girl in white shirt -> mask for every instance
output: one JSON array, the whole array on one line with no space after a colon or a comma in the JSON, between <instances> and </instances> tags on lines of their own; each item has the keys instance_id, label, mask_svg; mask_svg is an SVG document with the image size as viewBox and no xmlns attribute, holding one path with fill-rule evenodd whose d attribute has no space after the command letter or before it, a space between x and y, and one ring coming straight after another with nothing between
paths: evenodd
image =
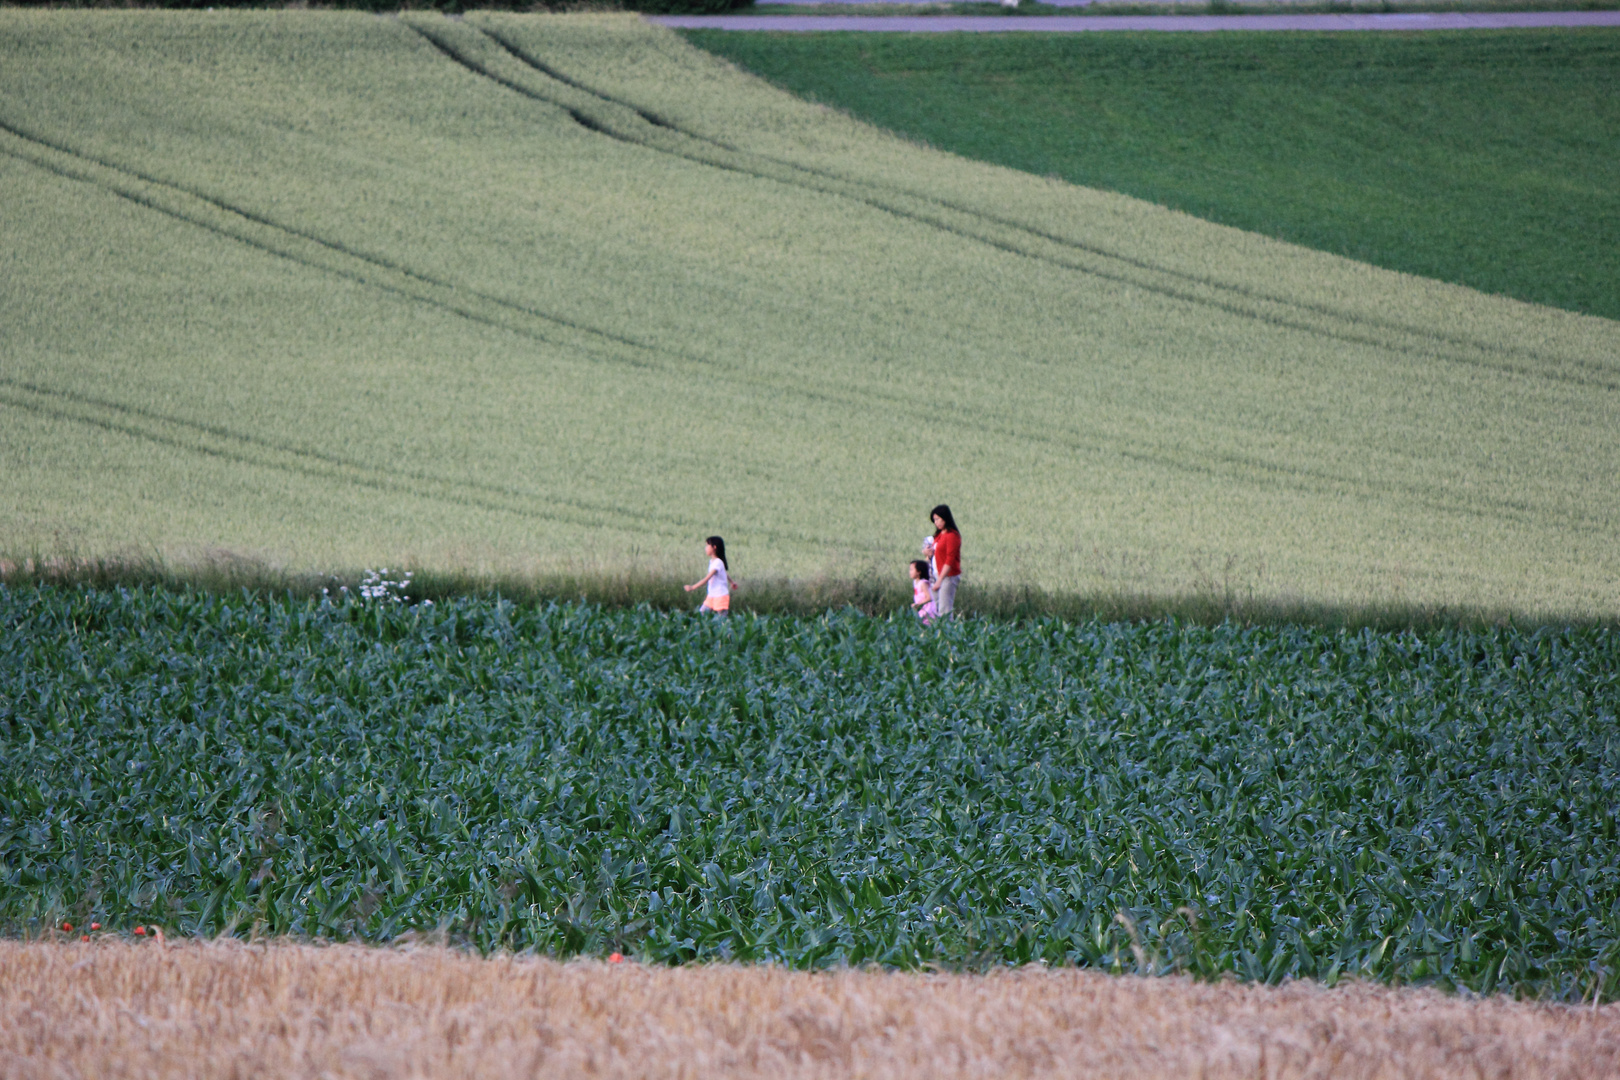
<instances>
[{"instance_id":1,"label":"girl in white shirt","mask_svg":"<svg viewBox=\"0 0 1620 1080\"><path fill-rule=\"evenodd\" d=\"M730 593L735 583L729 576L725 552L725 542L721 536L709 536L705 542L705 552L709 559L708 571L704 578L693 584L685 586L685 590L690 592L707 585L707 596L700 609L723 615L729 612Z\"/></svg>"}]
</instances>

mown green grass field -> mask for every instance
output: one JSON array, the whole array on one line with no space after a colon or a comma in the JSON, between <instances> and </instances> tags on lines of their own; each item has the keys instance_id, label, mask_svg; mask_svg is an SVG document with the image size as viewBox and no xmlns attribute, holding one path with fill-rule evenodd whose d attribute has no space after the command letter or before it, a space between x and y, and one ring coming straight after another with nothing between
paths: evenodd
<instances>
[{"instance_id":1,"label":"mown green grass field","mask_svg":"<svg viewBox=\"0 0 1620 1080\"><path fill-rule=\"evenodd\" d=\"M1239 594L1263 601L1471 608L1508 615L1612 617L1620 597L1616 546L1620 324L1370 267L1113 194L929 150L784 93L634 17L374 16L349 13L6 12L0 13L0 465L0 548L12 556L124 554L184 564L232 554L311 571L383 565L514 575L630 568L698 576L703 534L724 533L741 579L900 576L935 502L950 502L964 526L967 582L1094 594Z\"/></svg>"}]
</instances>

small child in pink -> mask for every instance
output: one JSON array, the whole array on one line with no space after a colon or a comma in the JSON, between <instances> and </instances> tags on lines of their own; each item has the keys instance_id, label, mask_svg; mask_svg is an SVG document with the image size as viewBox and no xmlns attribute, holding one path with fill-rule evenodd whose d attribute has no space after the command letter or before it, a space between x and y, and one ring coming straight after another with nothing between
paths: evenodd
<instances>
[{"instance_id":1,"label":"small child in pink","mask_svg":"<svg viewBox=\"0 0 1620 1080\"><path fill-rule=\"evenodd\" d=\"M913 582L914 592L913 608L924 625L932 624L936 616L936 609L933 597L929 572L930 568L927 560L914 560L909 565L909 573Z\"/></svg>"}]
</instances>

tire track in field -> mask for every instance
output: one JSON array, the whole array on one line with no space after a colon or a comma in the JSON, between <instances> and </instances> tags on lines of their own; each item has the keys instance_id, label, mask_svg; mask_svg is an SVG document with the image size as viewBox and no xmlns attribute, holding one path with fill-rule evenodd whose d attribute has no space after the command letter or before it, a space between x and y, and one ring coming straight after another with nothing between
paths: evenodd
<instances>
[{"instance_id":1,"label":"tire track in field","mask_svg":"<svg viewBox=\"0 0 1620 1080\"><path fill-rule=\"evenodd\" d=\"M1253 484L1268 475L1296 491L1316 495L1342 493L1347 489L1406 497L1432 510L1476 516L1513 516L1525 521L1544 520L1547 512L1527 504L1497 499L1463 503L1446 489L1336 474L1328 471L1229 453L1184 458L1120 440L1087 439L1070 430L1031 430L1029 425L984 409L956 406L952 422L984 434L1040 448L1100 458L1115 457L1177 472ZM786 394L839 409L868 409L877 401L891 414L899 413L922 425L937 419L937 410L879 387L844 393L813 383L789 379L763 379L714 360L680 363L686 356L647 346L648 356L635 361L610 353L608 358L642 368L712 374L724 369L728 381L744 384L767 396ZM84 169L69 168L0 146L0 150L64 178L89 184L134 203L311 269L329 272L410 300L419 300L486 325L524 334L523 328L377 280L375 274L349 272L300 257L230 228L222 228L161 202L149 193L102 181ZM1 120L0 131L155 188L173 191L207 205L325 247L342 251L317 236L279 227L276 223L225 203L28 134ZM214 436L257 443L272 451L320 457L318 453L218 428ZM529 331L526 336L566 348L583 344ZM764 535L800 542L814 542L813 538L762 528ZM1579 514L1571 526L1582 530L1606 528ZM335 468L368 467L334 457L327 462ZM579 503L581 512L616 513L613 509ZM151 413L151 420L184 426L190 423ZM404 474L422 482L445 482L428 474ZM420 282L432 283L436 279L400 269ZM127 407L97 401L99 407L129 412ZM519 494L503 489L494 491L505 498ZM589 354L603 359L601 350L586 348ZM190 444L160 439L178 447Z\"/></svg>"},{"instance_id":2,"label":"tire track in field","mask_svg":"<svg viewBox=\"0 0 1620 1080\"><path fill-rule=\"evenodd\" d=\"M620 518L611 524L631 531L644 526L647 515L543 496L473 480L449 480L413 470L383 469L325 452L298 447L212 425L185 420L135 406L103 400L87 395L42 387L0 375L0 403L55 420L83 424L152 443L246 465L325 480L335 480L396 495L406 495L528 518L598 526L605 522L570 515L545 512L525 503L538 500L563 505L582 512Z\"/></svg>"},{"instance_id":3,"label":"tire track in field","mask_svg":"<svg viewBox=\"0 0 1620 1080\"><path fill-rule=\"evenodd\" d=\"M1345 311L1330 305L1303 301L1171 268L1004 218L958 203L887 184L858 179L739 148L685 128L635 104L608 95L547 65L497 30L463 24L464 31L488 38L514 59L547 78L633 115L654 128L727 154L788 170L791 176L771 175L745 162L724 161L611 129L611 122L501 75L420 25L405 23L441 52L466 68L520 94L561 108L583 127L612 139L707 166L849 199L889 214L1027 258L1267 324L1353 344L1357 344L1529 377L1620 391L1620 372L1601 364L1518 349ZM1118 263L1146 274L1169 278L1180 285L1156 282L1028 249L1013 241L991 237L847 188L883 191L1109 263ZM1471 356L1436 352L1435 345L1503 358L1494 362ZM1349 327L1327 327L1302 320L1311 314ZM1375 335L1378 330L1409 339L1401 342ZM1578 369L1574 372L1547 371L1547 365ZM1275 306L1284 312L1265 312L1254 304ZM1208 289L1217 296L1200 295L1187 287Z\"/></svg>"},{"instance_id":4,"label":"tire track in field","mask_svg":"<svg viewBox=\"0 0 1620 1080\"><path fill-rule=\"evenodd\" d=\"M1453 346L1558 365L1571 364L1608 376L1616 374L1611 368L1578 360L1547 356L1533 350L1505 346L1348 311L1325 304L1288 297L1159 264L1045 230L971 206L888 183L859 178L742 148L684 127L624 99L613 96L573 78L539 60L498 30L480 26L479 30L492 38L515 58L555 80L633 112L652 125L741 156L745 156L824 179L897 194L1013 230L1059 246L1242 297L1288 307L1339 320L1384 329Z\"/></svg>"},{"instance_id":5,"label":"tire track in field","mask_svg":"<svg viewBox=\"0 0 1620 1080\"><path fill-rule=\"evenodd\" d=\"M375 277L351 272L310 260L163 203L148 193L99 178L90 169L67 167L38 155L18 151L0 143L0 152L63 178L83 183L169 217L309 269L328 273L408 299L424 302L479 323L509 330L547 343L567 347L578 343L526 330L392 285ZM724 371L728 380L744 383L771 394L793 393L808 400L844 408L863 404L863 398L876 398L894 406L919 408L913 418L921 419L926 414L910 399L870 389L860 395L835 393L814 385L795 386L791 381L754 377L728 363L618 337L571 320L560 324L672 359L688 362L706 371ZM348 255L348 251L313 234L295 230L212 197L50 141L0 120L0 131L52 151L75 162L88 163L119 177L133 178L145 186L174 193L263 226ZM399 267L397 272L426 284L479 297L485 295ZM668 362L626 361L633 366L664 371L681 370L679 365ZM355 253L354 258L392 271L396 264ZM528 314L530 310L492 297L491 301Z\"/></svg>"},{"instance_id":6,"label":"tire track in field","mask_svg":"<svg viewBox=\"0 0 1620 1080\"><path fill-rule=\"evenodd\" d=\"M752 376L728 364L634 341L454 285L290 227L218 199L139 172L30 133L0 119L0 132L69 159L68 167L36 153L21 153L0 144L0 151L65 178L86 183L147 208L305 267L330 273L411 300L417 300L471 320L563 347L579 347L590 355L649 369L726 372L727 380L746 384L768 395L788 394L840 408L869 408L875 400L924 424L936 418L936 410L894 393L867 387L859 393L839 393L817 384ZM1112 455L1154 467L1251 484L1266 475L1284 480L1294 490L1312 494L1343 493L1346 489L1405 496L1432 510L1478 516L1512 516L1545 521L1546 511L1523 503L1494 499L1462 503L1447 489L1351 476L1236 454L1207 454L1187 459L1119 441L1088 440L1071 431L1037 431L992 411L958 406L955 422L986 434L1059 451L1104 458ZM548 334L422 291L426 287L456 292L590 336L633 347L647 355L634 359L555 334ZM156 195L167 191L273 233L271 242L168 204ZM278 233L361 263L360 267L331 266L331 260L305 258L272 241ZM1578 529L1606 528L1578 513L1572 523ZM413 289L379 278L380 271L419 285ZM764 534L803 542L812 539L762 528ZM303 451L262 441L264 446L293 454ZM95 174L96 168L114 175L113 183ZM616 512L581 504L586 512ZM220 437L252 439L221 430ZM333 465L365 467L335 459ZM157 192L139 190L130 180ZM422 473L422 482L438 481Z\"/></svg>"},{"instance_id":7,"label":"tire track in field","mask_svg":"<svg viewBox=\"0 0 1620 1080\"><path fill-rule=\"evenodd\" d=\"M706 361L424 274L401 264L288 225L210 195L138 171L38 135L5 120L0 120L0 131L35 150L34 154L0 143L0 151L67 179L88 183L134 203L297 264L430 305L455 315L555 345L581 347L577 335L646 353L662 353L700 364ZM655 366L615 351L606 357L635 366ZM535 321L572 334L544 333L531 324ZM585 350L602 358L600 345Z\"/></svg>"},{"instance_id":8,"label":"tire track in field","mask_svg":"<svg viewBox=\"0 0 1620 1080\"><path fill-rule=\"evenodd\" d=\"M559 108L584 129L629 146L678 158L708 167L854 201L887 214L1008 253L1196 305L1217 308L1230 314L1349 343L1412 352L1420 352L1371 338L1354 336L1264 315L1232 304L1198 296L1186 290L1146 283L1123 274L1081 265L1031 251L1014 243L975 233L934 217L825 184L773 175L744 165L657 144L613 129L611 123L591 116L579 108L499 74L445 39L440 33L405 22L442 55L476 75L530 99ZM466 29L500 44L499 38L470 26ZM686 134L665 124L656 125L680 136ZM604 98L602 102L626 109L621 103ZM853 184L840 178L835 184ZM790 170L805 171L796 166L788 165ZM538 73L545 74L544 68L534 67Z\"/></svg>"},{"instance_id":9,"label":"tire track in field","mask_svg":"<svg viewBox=\"0 0 1620 1080\"><path fill-rule=\"evenodd\" d=\"M650 518L675 530L700 528L701 522L488 483L470 478L452 479L417 469L383 468L336 454L79 393L50 388L0 374L0 403L58 420L81 423L142 440L249 465L527 518L640 531ZM1472 503L1458 500L1444 489L1342 476L1326 471L1224 453L1188 460L1101 441L1034 433L974 417L966 425L984 433L1038 447L1101 457L1116 456L1142 465L1260 486L1259 478L1269 475L1296 492L1314 495L1360 492L1401 496L1430 510L1491 520L1516 519L1529 525L1547 521L1547 509L1498 498ZM749 531L778 540L814 546L825 538L756 524ZM892 403L920 423L937 417L936 410L897 398ZM1609 534L1608 525L1577 514L1565 524L1576 531ZM843 398L809 392L830 405L845 407L860 403L855 396ZM547 512L534 504L568 507L572 514ZM774 384L763 389L779 392Z\"/></svg>"},{"instance_id":10,"label":"tire track in field","mask_svg":"<svg viewBox=\"0 0 1620 1080\"><path fill-rule=\"evenodd\" d=\"M505 486L469 478L447 478L422 470L380 467L352 458L169 415L157 411L0 375L0 403L49 419L86 425L147 442L254 467L358 486L372 490L527 518L588 527L611 527L634 533L645 532L650 520L667 527L672 535L701 530L703 522L637 508L633 510ZM814 542L812 538L785 530L755 527L749 531L778 540ZM555 512L542 507L561 507L572 512Z\"/></svg>"},{"instance_id":11,"label":"tire track in field","mask_svg":"<svg viewBox=\"0 0 1620 1080\"><path fill-rule=\"evenodd\" d=\"M1087 243L964 204L890 183L860 178L745 149L682 126L622 98L618 98L563 73L529 53L500 30L479 26L479 30L488 35L517 59L556 80L608 103L629 109L649 123L728 152L755 159L828 180L894 193L1032 236L1066 248L1214 289L1347 321L1364 324L1456 345L1555 363L1565 363L1561 358L1550 358L1530 350L1521 350L1428 330L1273 293L1158 264L1094 244ZM1597 367L1606 374L1610 369Z\"/></svg>"},{"instance_id":12,"label":"tire track in field","mask_svg":"<svg viewBox=\"0 0 1620 1080\"><path fill-rule=\"evenodd\" d=\"M1464 503L1449 489L1403 482L1374 481L1237 454L1215 453L1187 459L1079 439L1067 432L1060 436L1016 430L992 413L969 422L979 430L1022 441L1045 444L1099 456L1113 454L1145 464L1252 483L1259 474L1291 478L1293 488L1315 494L1353 489L1402 495L1429 509L1484 518L1508 517L1531 523L1548 519L1547 508L1494 496ZM1129 278L1071 264L976 235L873 200L815 185L793 184L802 188L855 199L869 206L1022 255L1196 303L1210 304L1228 312L1353 343L1429 357L1429 350L1370 337L1351 335L1270 317L1175 290L1155 289ZM794 184L732 163L716 162L677 150L660 147L616 130L599 117L586 123L578 107L507 78L422 27L405 22L439 52L469 70L519 94L558 107L590 131L627 144L762 179ZM462 24L462 30L491 40L513 58L558 83L633 113L647 124L743 155L720 141L686 132L671 122L633 104L615 99L545 65L497 32ZM1450 356L1443 360L1523 376L1620 391L1620 381L1600 381L1518 365L1482 363L1476 359ZM1604 532L1611 528L1607 518L1595 518L1579 510L1561 509L1551 514L1578 531ZM1130 259L963 208L965 212L1104 257L1131 263ZM1430 338L1466 348L1484 348L1480 343L1435 334ZM768 157L775 164L845 182L842 178ZM1320 314L1354 323L1359 317L1322 306ZM1397 323L1374 323L1381 328L1421 337L1425 335ZM1182 274L1192 281L1232 291L1241 290L1213 281ZM1155 272L1178 274L1139 260L1132 265ZM909 401L884 395L894 407L907 408ZM1210 460L1234 466L1231 471L1210 467ZM1518 355L1545 361L1544 357L1528 352ZM1281 299L1276 302L1306 307L1293 300Z\"/></svg>"},{"instance_id":13,"label":"tire track in field","mask_svg":"<svg viewBox=\"0 0 1620 1080\"><path fill-rule=\"evenodd\" d=\"M75 169L0 145L0 151L67 179L86 183L147 208L313 270L327 272L410 299L421 300L484 324L524 334L522 330L390 285L373 277L342 271L298 256L168 206L144 193L108 182L86 170ZM679 360L689 360L709 371L724 370L728 380L747 384L769 394L792 393L804 399L841 408L869 404L872 398L894 408L909 410L912 418L921 421L934 415L930 407L918 405L913 399L874 388L863 388L860 393L840 393L815 384L796 385L794 381L755 377L725 362L680 353L657 346L636 344L638 348ZM174 192L244 219L346 254L350 252L316 235L296 230L212 197L46 139L0 120L0 130L76 161L87 162L116 175L133 178L150 187ZM1104 446L1070 443L1013 430L1004 419L991 414L976 415L967 422L990 434L1002 434L1088 450L1106 450ZM398 272L421 282L474 295L482 294L399 267ZM353 257L392 270L398 264L357 254ZM634 366L663 370L680 369L674 364L643 362ZM539 334L527 335L551 344L575 344ZM593 328L567 321L566 326L596 333Z\"/></svg>"},{"instance_id":14,"label":"tire track in field","mask_svg":"<svg viewBox=\"0 0 1620 1080\"><path fill-rule=\"evenodd\" d=\"M480 323L514 331L547 343L566 346L579 344L532 332L391 285L372 276L353 273L302 257L235 230L217 225L157 200L149 193L110 182L87 169L78 169L0 145L0 151L65 179L81 182L140 206L318 272L327 272L407 299L425 302ZM875 398L895 407L913 409L913 419L922 419L933 414L908 398L869 388L860 395L836 393L815 385L794 385L792 381L754 377L727 363L681 353L660 347L636 343L636 347L677 360L688 360L708 371L725 370L728 380L744 383L771 394L792 393L808 400L844 408L863 404L863 399ZM120 177L133 178L148 187L172 192L274 230L347 254L344 250L316 235L295 230L201 193L138 172L29 133L2 120L0 131L50 150L77 162L85 162ZM398 272L426 284L479 296L475 290L464 289L400 267ZM635 366L667 371L681 369L673 363L630 362ZM356 259L372 262L385 269L393 269L395 264L357 254ZM566 326L605 335L581 324L567 321ZM1001 429L985 427L988 433Z\"/></svg>"}]
</instances>

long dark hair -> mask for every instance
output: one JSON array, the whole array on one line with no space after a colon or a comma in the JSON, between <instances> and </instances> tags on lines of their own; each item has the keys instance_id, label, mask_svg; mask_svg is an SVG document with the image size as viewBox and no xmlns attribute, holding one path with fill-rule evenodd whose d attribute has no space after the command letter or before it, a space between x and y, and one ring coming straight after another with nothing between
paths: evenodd
<instances>
[{"instance_id":1,"label":"long dark hair","mask_svg":"<svg viewBox=\"0 0 1620 1080\"><path fill-rule=\"evenodd\" d=\"M931 581L933 577L933 572L929 562L927 560L919 559L912 561L910 565L917 570L920 576L920 580L927 581Z\"/></svg>"},{"instance_id":2,"label":"long dark hair","mask_svg":"<svg viewBox=\"0 0 1620 1080\"><path fill-rule=\"evenodd\" d=\"M942 532L959 532L949 507L944 504L939 504L930 511L929 520L932 524L932 519L936 516L942 518L945 524L943 529L936 528L934 536L938 536Z\"/></svg>"},{"instance_id":3,"label":"long dark hair","mask_svg":"<svg viewBox=\"0 0 1620 1080\"><path fill-rule=\"evenodd\" d=\"M706 544L711 545L715 550L716 554L729 573L729 564L726 557L725 541L719 536L710 536L706 538Z\"/></svg>"}]
</instances>

